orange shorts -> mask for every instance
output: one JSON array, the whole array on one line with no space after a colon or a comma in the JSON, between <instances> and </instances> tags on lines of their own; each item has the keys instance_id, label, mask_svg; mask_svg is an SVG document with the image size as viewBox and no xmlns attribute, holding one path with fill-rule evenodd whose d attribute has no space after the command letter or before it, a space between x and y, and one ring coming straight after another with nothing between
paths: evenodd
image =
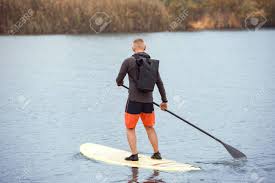
<instances>
[{"instance_id":1,"label":"orange shorts","mask_svg":"<svg viewBox=\"0 0 275 183\"><path fill-rule=\"evenodd\" d=\"M126 128L135 128L140 117L142 121L144 125L145 126L153 126L155 123L155 115L153 105L152 103L144 103L129 101L127 101L125 112L125 122Z\"/></svg>"}]
</instances>

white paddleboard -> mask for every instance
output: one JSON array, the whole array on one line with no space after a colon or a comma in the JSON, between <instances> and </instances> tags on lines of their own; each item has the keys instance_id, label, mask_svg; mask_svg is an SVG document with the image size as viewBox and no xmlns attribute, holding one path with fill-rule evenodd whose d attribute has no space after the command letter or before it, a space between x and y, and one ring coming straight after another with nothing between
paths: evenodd
<instances>
[{"instance_id":1,"label":"white paddleboard","mask_svg":"<svg viewBox=\"0 0 275 183\"><path fill-rule=\"evenodd\" d=\"M106 163L124 166L135 167L150 169L152 169L162 171L174 171L183 172L196 170L200 170L200 168L189 164L186 164L178 163L175 161L163 159L161 160L154 160L150 158L151 157L145 155L139 154L139 161L128 161L124 160L124 158L131 155L131 153L126 151L113 148L97 144L89 143L85 143L80 146L80 151L85 157L99 161L105 162Z\"/></svg>"}]
</instances>

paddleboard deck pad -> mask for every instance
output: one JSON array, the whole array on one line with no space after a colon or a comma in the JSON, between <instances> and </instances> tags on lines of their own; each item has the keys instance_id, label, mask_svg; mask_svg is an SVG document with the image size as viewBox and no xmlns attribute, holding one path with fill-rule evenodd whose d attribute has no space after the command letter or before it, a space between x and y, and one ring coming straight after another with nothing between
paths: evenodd
<instances>
[{"instance_id":1,"label":"paddleboard deck pad","mask_svg":"<svg viewBox=\"0 0 275 183\"><path fill-rule=\"evenodd\" d=\"M152 159L148 156L140 154L139 155L139 161L127 161L123 159L131 155L131 153L126 151L113 148L97 144L89 143L85 143L80 146L80 152L87 158L107 163L117 165L143 168L156 170L168 172L184 172L196 170L200 170L200 168L189 164L178 163L175 161L163 159L161 160L156 160Z\"/></svg>"}]
</instances>

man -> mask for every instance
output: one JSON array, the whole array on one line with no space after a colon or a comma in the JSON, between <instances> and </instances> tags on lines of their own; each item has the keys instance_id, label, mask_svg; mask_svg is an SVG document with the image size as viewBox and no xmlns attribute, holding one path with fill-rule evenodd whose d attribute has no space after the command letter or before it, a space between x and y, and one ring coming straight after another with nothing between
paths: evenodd
<instances>
[{"instance_id":1,"label":"man","mask_svg":"<svg viewBox=\"0 0 275 183\"><path fill-rule=\"evenodd\" d=\"M154 128L155 120L155 116L153 104L153 96L152 91L148 92L144 92L139 90L136 85L137 77L138 77L137 72L137 59L149 59L150 61L150 57L145 51L146 47L145 42L141 39L137 39L133 41L132 50L134 51L134 55L131 57L126 59L122 64L118 75L116 79L117 85L119 86L123 85L123 80L127 73L128 74L129 82L129 93L125 111L125 123L127 131L127 137L128 141L132 154L131 156L125 158L125 160L130 161L138 161L138 153L136 145L136 137L135 128L140 116L143 123L147 133L149 139L155 153L150 157L153 159L162 159L161 155L158 148L158 140L157 135ZM158 70L157 71L156 78L156 82L153 84L156 84L160 93L162 100L160 106L162 110L167 110L167 101L165 89Z\"/></svg>"}]
</instances>

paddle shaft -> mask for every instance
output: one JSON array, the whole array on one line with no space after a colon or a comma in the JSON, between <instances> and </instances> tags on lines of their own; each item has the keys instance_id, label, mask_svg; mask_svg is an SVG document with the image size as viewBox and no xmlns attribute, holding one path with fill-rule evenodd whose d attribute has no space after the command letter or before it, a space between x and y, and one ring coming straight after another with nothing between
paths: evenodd
<instances>
[{"instance_id":1,"label":"paddle shaft","mask_svg":"<svg viewBox=\"0 0 275 183\"><path fill-rule=\"evenodd\" d=\"M171 114L181 120L193 127L197 129L207 135L220 143L224 144L221 140L215 137L202 129L197 126L186 120L174 113L168 110L164 110L167 112ZM153 103L153 104L159 107L160 107L160 105L154 102Z\"/></svg>"}]
</instances>

